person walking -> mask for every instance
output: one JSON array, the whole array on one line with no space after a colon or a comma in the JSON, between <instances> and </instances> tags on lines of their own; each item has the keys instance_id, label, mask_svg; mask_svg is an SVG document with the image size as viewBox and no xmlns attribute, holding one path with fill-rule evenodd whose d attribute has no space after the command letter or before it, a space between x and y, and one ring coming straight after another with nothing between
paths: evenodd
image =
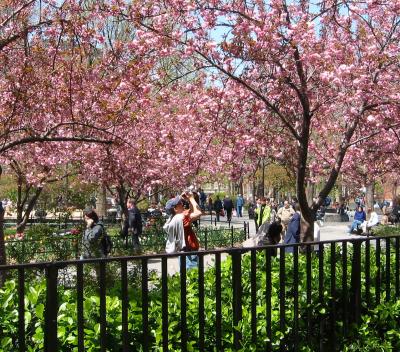
<instances>
[{"instance_id":1,"label":"person walking","mask_svg":"<svg viewBox=\"0 0 400 352\"><path fill-rule=\"evenodd\" d=\"M216 216L216 221L219 222L220 220L221 210L222 212L223 206L222 201L220 199L218 195L217 194L216 199L214 202L214 208Z\"/></svg>"},{"instance_id":2,"label":"person walking","mask_svg":"<svg viewBox=\"0 0 400 352\"><path fill-rule=\"evenodd\" d=\"M230 223L232 219L233 206L233 202L229 195L226 195L223 202L223 207L226 213L227 221Z\"/></svg>"},{"instance_id":3,"label":"person walking","mask_svg":"<svg viewBox=\"0 0 400 352\"><path fill-rule=\"evenodd\" d=\"M282 240L284 240L286 231L289 223L292 217L295 213L295 209L291 206L287 200L285 200L283 206L284 207L279 208L277 214L277 218L281 219L282 229L282 235L281 233Z\"/></svg>"},{"instance_id":4,"label":"person walking","mask_svg":"<svg viewBox=\"0 0 400 352\"><path fill-rule=\"evenodd\" d=\"M291 218L288 224L286 233L284 241L285 244L300 243L300 223L301 219L300 208L299 204L297 203L294 207L295 212ZM294 248L290 246L285 248L285 252L292 253L293 253Z\"/></svg>"},{"instance_id":5,"label":"person walking","mask_svg":"<svg viewBox=\"0 0 400 352\"><path fill-rule=\"evenodd\" d=\"M213 201L211 195L210 196L209 194L207 203L208 209L210 216L212 215L213 207Z\"/></svg>"},{"instance_id":6,"label":"person walking","mask_svg":"<svg viewBox=\"0 0 400 352\"><path fill-rule=\"evenodd\" d=\"M128 216L125 220L122 232L123 232L123 237L127 237L129 234L132 238L132 242L133 248L135 252L140 252L140 245L139 238L142 234L142 218L139 210L136 206L134 200L130 199L127 202Z\"/></svg>"},{"instance_id":7,"label":"person walking","mask_svg":"<svg viewBox=\"0 0 400 352\"><path fill-rule=\"evenodd\" d=\"M257 229L257 232L261 225L265 223L270 221L271 209L269 205L267 203L267 198L261 196L260 201L260 207L255 210L256 220L256 231Z\"/></svg>"},{"instance_id":8,"label":"person walking","mask_svg":"<svg viewBox=\"0 0 400 352\"><path fill-rule=\"evenodd\" d=\"M205 210L206 204L207 196L203 189L200 188L199 191L199 193L200 207L203 212Z\"/></svg>"},{"instance_id":9,"label":"person walking","mask_svg":"<svg viewBox=\"0 0 400 352\"><path fill-rule=\"evenodd\" d=\"M244 199L241 194L239 194L236 201L237 215L238 217L242 217L242 209L244 205Z\"/></svg>"},{"instance_id":10,"label":"person walking","mask_svg":"<svg viewBox=\"0 0 400 352\"><path fill-rule=\"evenodd\" d=\"M102 245L101 240L105 233L104 226L99 220L97 213L91 209L87 209L84 213L84 219L86 223L86 228L82 238L82 248L81 259L98 258L102 258L107 256Z\"/></svg>"}]
</instances>

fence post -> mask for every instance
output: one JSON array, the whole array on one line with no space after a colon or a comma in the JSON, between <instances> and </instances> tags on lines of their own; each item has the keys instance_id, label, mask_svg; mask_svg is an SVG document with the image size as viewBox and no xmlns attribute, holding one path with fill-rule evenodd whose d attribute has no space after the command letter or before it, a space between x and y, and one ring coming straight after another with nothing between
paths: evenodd
<instances>
[{"instance_id":1,"label":"fence post","mask_svg":"<svg viewBox=\"0 0 400 352\"><path fill-rule=\"evenodd\" d=\"M351 321L359 324L360 320L361 308L361 243L357 241L358 242L353 242L353 248L352 269L351 276L350 299L350 305L351 309L350 316Z\"/></svg>"},{"instance_id":2,"label":"fence post","mask_svg":"<svg viewBox=\"0 0 400 352\"><path fill-rule=\"evenodd\" d=\"M58 305L57 292L57 288L58 268L53 265L49 265L46 269L46 297L45 316L44 339L44 352L54 352L58 351L57 324Z\"/></svg>"},{"instance_id":3,"label":"fence post","mask_svg":"<svg viewBox=\"0 0 400 352\"><path fill-rule=\"evenodd\" d=\"M234 233L234 229L232 225L231 230L231 247L235 246L234 245L234 237L233 239Z\"/></svg>"},{"instance_id":4,"label":"fence post","mask_svg":"<svg viewBox=\"0 0 400 352\"><path fill-rule=\"evenodd\" d=\"M239 330L239 325L242 319L242 296L241 273L241 254L239 251L235 251L232 255L232 273L233 295L233 314L234 336L234 344L235 350L239 350L241 347L242 333L240 329Z\"/></svg>"},{"instance_id":5,"label":"fence post","mask_svg":"<svg viewBox=\"0 0 400 352\"><path fill-rule=\"evenodd\" d=\"M1 201L0 204L0 265L5 265L6 263L6 251L5 247L4 228L4 218L5 212L2 206ZM2 286L5 280L6 275L6 271L2 270L1 272L0 270L0 287Z\"/></svg>"},{"instance_id":6,"label":"fence post","mask_svg":"<svg viewBox=\"0 0 400 352\"><path fill-rule=\"evenodd\" d=\"M205 250L207 250L208 246L207 234L208 234L207 228L205 228Z\"/></svg>"}]
</instances>

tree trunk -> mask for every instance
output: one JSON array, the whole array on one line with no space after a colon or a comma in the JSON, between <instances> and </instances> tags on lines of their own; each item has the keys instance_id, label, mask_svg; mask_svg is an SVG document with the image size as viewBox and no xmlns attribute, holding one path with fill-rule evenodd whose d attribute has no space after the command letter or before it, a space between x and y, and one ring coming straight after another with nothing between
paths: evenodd
<instances>
[{"instance_id":1,"label":"tree trunk","mask_svg":"<svg viewBox=\"0 0 400 352\"><path fill-rule=\"evenodd\" d=\"M16 228L17 233L23 233L25 229L29 219L32 211L37 203L37 201L43 189L43 187L38 187L40 188L37 188L34 195L29 201L26 209L24 213L22 208L21 213L17 215L17 230ZM25 201L22 206L23 208L25 204ZM18 215L20 219L19 221L18 219Z\"/></svg>"},{"instance_id":2,"label":"tree trunk","mask_svg":"<svg viewBox=\"0 0 400 352\"><path fill-rule=\"evenodd\" d=\"M314 211L309 205L307 199L305 183L306 176L306 172L308 141L308 128L306 136L303 139L298 148L298 159L296 181L296 189L297 197L302 217L301 228L301 242L310 242L314 240L314 220L315 216Z\"/></svg>"},{"instance_id":3,"label":"tree trunk","mask_svg":"<svg viewBox=\"0 0 400 352\"><path fill-rule=\"evenodd\" d=\"M99 190L99 194L96 201L96 211L98 216L101 217L105 216L106 214L106 187L103 185L102 185Z\"/></svg>"},{"instance_id":4,"label":"tree trunk","mask_svg":"<svg viewBox=\"0 0 400 352\"><path fill-rule=\"evenodd\" d=\"M255 179L253 179L252 186L253 191L252 192L252 201L254 205L256 202L256 183Z\"/></svg>"},{"instance_id":5,"label":"tree trunk","mask_svg":"<svg viewBox=\"0 0 400 352\"><path fill-rule=\"evenodd\" d=\"M118 199L119 205L121 209L121 222L120 227L121 225L121 232L123 229L125 220L128 219L128 209L127 207L128 193L122 183L121 185L117 187L118 197Z\"/></svg>"},{"instance_id":6,"label":"tree trunk","mask_svg":"<svg viewBox=\"0 0 400 352\"><path fill-rule=\"evenodd\" d=\"M374 191L375 187L374 182L372 182L366 186L366 205L367 209L369 208L373 209L374 203Z\"/></svg>"},{"instance_id":7,"label":"tree trunk","mask_svg":"<svg viewBox=\"0 0 400 352\"><path fill-rule=\"evenodd\" d=\"M315 184L309 181L307 183L307 201L309 205L312 205L313 200L314 196L315 188Z\"/></svg>"},{"instance_id":8,"label":"tree trunk","mask_svg":"<svg viewBox=\"0 0 400 352\"><path fill-rule=\"evenodd\" d=\"M393 201L397 198L397 194L398 182L396 179L393 183L392 188L392 201Z\"/></svg>"},{"instance_id":9,"label":"tree trunk","mask_svg":"<svg viewBox=\"0 0 400 352\"><path fill-rule=\"evenodd\" d=\"M2 206L0 204L0 265L5 265L6 263L6 252L5 248L4 229L4 216L5 212ZM0 287L2 287L5 281L6 273L4 270L0 270Z\"/></svg>"}]
</instances>

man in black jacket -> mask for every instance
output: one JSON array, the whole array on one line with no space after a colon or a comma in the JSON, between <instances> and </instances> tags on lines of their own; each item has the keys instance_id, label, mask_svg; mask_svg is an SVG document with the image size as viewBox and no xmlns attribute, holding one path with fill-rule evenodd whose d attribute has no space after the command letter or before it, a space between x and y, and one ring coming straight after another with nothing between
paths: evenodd
<instances>
[{"instance_id":1,"label":"man in black jacket","mask_svg":"<svg viewBox=\"0 0 400 352\"><path fill-rule=\"evenodd\" d=\"M226 195L223 202L223 206L226 212L227 220L229 222L231 222L232 216L233 206L233 202L229 196L230 195Z\"/></svg>"},{"instance_id":2,"label":"man in black jacket","mask_svg":"<svg viewBox=\"0 0 400 352\"><path fill-rule=\"evenodd\" d=\"M129 233L132 237L133 247L135 251L140 251L139 237L142 233L142 218L139 210L136 206L134 201L130 199L127 203L128 213L128 217L124 220L123 234L125 238Z\"/></svg>"}]
</instances>

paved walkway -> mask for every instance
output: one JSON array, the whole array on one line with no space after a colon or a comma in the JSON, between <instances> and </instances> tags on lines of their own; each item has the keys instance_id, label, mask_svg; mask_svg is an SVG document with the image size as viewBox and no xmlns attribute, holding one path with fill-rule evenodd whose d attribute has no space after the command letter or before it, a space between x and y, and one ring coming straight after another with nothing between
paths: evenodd
<instances>
[{"instance_id":1,"label":"paved walkway","mask_svg":"<svg viewBox=\"0 0 400 352\"><path fill-rule=\"evenodd\" d=\"M320 240L322 241L347 239L352 238L359 238L362 236L352 235L347 233L350 222L346 223L340 222L338 223L325 223L320 229ZM202 227L211 227L219 228L228 227L229 225L225 217L221 217L219 222L215 223L215 216L210 217L210 215L203 215L200 223ZM244 228L244 221L249 223L250 236L256 234L255 227L254 219L249 219L247 214L240 218L234 216L232 219L231 225L237 228ZM172 258L168 260L168 273L172 275L179 272L179 258ZM148 266L150 270L154 270L161 273L161 260L153 260ZM204 257L204 263L205 269L210 266L213 266L214 259L214 255L208 255ZM222 255L220 259L224 259L228 255Z\"/></svg>"}]
</instances>

